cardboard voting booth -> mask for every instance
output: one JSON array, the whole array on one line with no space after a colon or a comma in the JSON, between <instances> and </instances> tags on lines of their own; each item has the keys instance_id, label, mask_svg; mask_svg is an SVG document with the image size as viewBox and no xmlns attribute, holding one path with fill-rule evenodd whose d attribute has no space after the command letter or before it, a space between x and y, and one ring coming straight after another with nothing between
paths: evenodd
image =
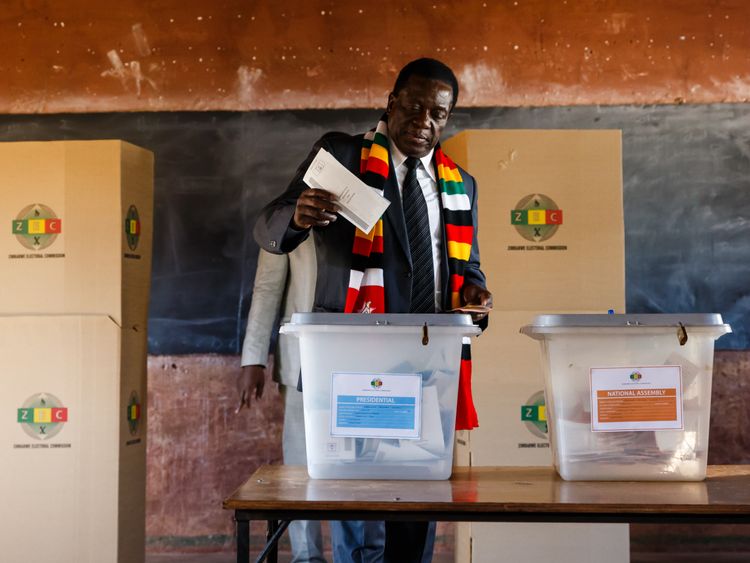
<instances>
[{"instance_id":1,"label":"cardboard voting booth","mask_svg":"<svg viewBox=\"0 0 750 563\"><path fill-rule=\"evenodd\" d=\"M450 478L452 470L455 421L462 339L480 333L468 315L450 314L434 315L394 314L356 315L333 313L297 313L292 316L291 322L282 326L281 333L298 336L300 344L308 473L312 478L331 479L403 479L438 480Z\"/></svg>"},{"instance_id":2,"label":"cardboard voting booth","mask_svg":"<svg viewBox=\"0 0 750 563\"><path fill-rule=\"evenodd\" d=\"M523 334L540 341L547 402L547 414L555 467L562 478L568 480L665 480L696 481L705 479L708 447L714 340L731 330L718 315L691 314L651 315L541 315L522 328Z\"/></svg>"},{"instance_id":3,"label":"cardboard voting booth","mask_svg":"<svg viewBox=\"0 0 750 563\"><path fill-rule=\"evenodd\" d=\"M1 382L0 407L8 423L0 426L0 446L4 451L0 482L0 516L5 531L0 536L0 550L8 561L120 562L143 561L145 481L145 433L142 401L145 396L145 372L124 359L146 353L139 341L105 315L0 316L0 366Z\"/></svg>"},{"instance_id":4,"label":"cardboard voting booth","mask_svg":"<svg viewBox=\"0 0 750 563\"><path fill-rule=\"evenodd\" d=\"M495 310L623 310L625 293L621 147L620 131L472 130L460 133L442 144L447 154L476 178L478 184L479 238L482 265L493 293Z\"/></svg>"},{"instance_id":5,"label":"cardboard voting booth","mask_svg":"<svg viewBox=\"0 0 750 563\"><path fill-rule=\"evenodd\" d=\"M137 325L145 331L150 286L153 209L153 155L148 151L122 141L0 142L0 170L3 176L3 193L0 199L0 215L3 219L3 230L0 234L0 269L3 275L3 290L0 294L0 314L57 313L110 315L119 325Z\"/></svg>"},{"instance_id":6,"label":"cardboard voting booth","mask_svg":"<svg viewBox=\"0 0 750 563\"><path fill-rule=\"evenodd\" d=\"M4 281L0 302L0 404L7 423L0 428L0 446L5 452L0 470L0 488L4 501L0 511L5 533L0 535L0 553L10 561L57 561L67 563L140 563L145 557L146 335L150 281L153 198L153 154L121 141L89 141L85 142L0 143L0 165L5 185L0 210L6 227L0 234L0 273Z\"/></svg>"},{"instance_id":7,"label":"cardboard voting booth","mask_svg":"<svg viewBox=\"0 0 750 563\"><path fill-rule=\"evenodd\" d=\"M625 312L624 234L622 192L621 138L620 131L536 130L468 130L442 143L446 153L475 177L478 183L479 213L478 237L482 263L495 302L488 330L472 344L474 371L472 385L481 426L473 431L457 433L456 464L484 466L496 465L525 466L552 465L552 456L548 436L543 374L538 345L518 331L538 314L557 312ZM494 563L501 551L508 560L539 560L550 557L562 563L605 559L613 563L625 563L630 557L627 525L458 523L456 562Z\"/></svg>"}]
</instances>

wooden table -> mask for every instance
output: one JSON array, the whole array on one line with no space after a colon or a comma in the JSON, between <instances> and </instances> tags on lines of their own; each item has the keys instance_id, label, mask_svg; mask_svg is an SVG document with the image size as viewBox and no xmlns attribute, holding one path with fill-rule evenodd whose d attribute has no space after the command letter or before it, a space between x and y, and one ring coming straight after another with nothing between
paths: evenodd
<instances>
[{"instance_id":1,"label":"wooden table","mask_svg":"<svg viewBox=\"0 0 750 563\"><path fill-rule=\"evenodd\" d=\"M237 538L237 562L249 562L249 524L251 520L268 520L267 545L256 561L276 562L276 544L291 520L398 520L431 521L632 523L638 522L681 523L750 523L750 465L744 466L710 466L705 482L638 482L564 481L549 467L492 467L456 468L450 481L312 480L302 466L262 466L223 503L224 508L235 511Z\"/></svg>"}]
</instances>

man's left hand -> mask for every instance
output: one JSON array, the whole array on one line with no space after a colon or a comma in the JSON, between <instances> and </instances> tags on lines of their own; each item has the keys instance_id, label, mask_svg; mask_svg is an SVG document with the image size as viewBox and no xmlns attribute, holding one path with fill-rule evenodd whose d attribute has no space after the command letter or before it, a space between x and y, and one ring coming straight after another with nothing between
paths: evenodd
<instances>
[{"instance_id":1,"label":"man's left hand","mask_svg":"<svg viewBox=\"0 0 750 563\"><path fill-rule=\"evenodd\" d=\"M237 389L240 400L239 404L235 411L237 415L244 406L250 409L253 394L256 400L262 399L265 382L265 366L261 365L246 365L241 368L241 372L237 382Z\"/></svg>"},{"instance_id":2,"label":"man's left hand","mask_svg":"<svg viewBox=\"0 0 750 563\"><path fill-rule=\"evenodd\" d=\"M479 306L486 307L488 310L493 308L493 300L492 295L486 288L473 284L465 284L462 289L462 304L470 306ZM472 319L477 322L487 316L488 311L482 312L472 313Z\"/></svg>"}]
</instances>

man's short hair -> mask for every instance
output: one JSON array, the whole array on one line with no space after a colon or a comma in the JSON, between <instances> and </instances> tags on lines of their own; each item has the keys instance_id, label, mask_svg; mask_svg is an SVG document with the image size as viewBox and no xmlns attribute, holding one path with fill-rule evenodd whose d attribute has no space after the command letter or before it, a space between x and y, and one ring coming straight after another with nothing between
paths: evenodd
<instances>
[{"instance_id":1,"label":"man's short hair","mask_svg":"<svg viewBox=\"0 0 750 563\"><path fill-rule=\"evenodd\" d=\"M401 69L394 85L392 93L395 97L403 89L411 76L417 76L433 80L438 80L451 86L453 93L453 97L451 109L456 105L459 93L459 85L456 77L452 70L445 64L435 59L429 58L421 58L410 62Z\"/></svg>"}]
</instances>

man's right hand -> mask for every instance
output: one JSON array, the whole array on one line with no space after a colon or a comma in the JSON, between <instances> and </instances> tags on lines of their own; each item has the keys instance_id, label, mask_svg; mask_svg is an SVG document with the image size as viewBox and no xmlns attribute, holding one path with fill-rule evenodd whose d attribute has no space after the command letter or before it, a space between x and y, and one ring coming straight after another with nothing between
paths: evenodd
<instances>
[{"instance_id":1,"label":"man's right hand","mask_svg":"<svg viewBox=\"0 0 750 563\"><path fill-rule=\"evenodd\" d=\"M249 365L242 367L242 371L238 380L237 388L240 400L240 402L235 412L239 413L243 407L251 408L251 398L254 394L256 399L262 398L265 382L265 367L261 365Z\"/></svg>"},{"instance_id":2,"label":"man's right hand","mask_svg":"<svg viewBox=\"0 0 750 563\"><path fill-rule=\"evenodd\" d=\"M328 191L319 189L309 188L301 193L297 201L293 218L293 226L297 229L302 230L314 227L322 227L326 226L337 219L335 213L339 211L339 207L335 202L336 196Z\"/></svg>"}]
</instances>

